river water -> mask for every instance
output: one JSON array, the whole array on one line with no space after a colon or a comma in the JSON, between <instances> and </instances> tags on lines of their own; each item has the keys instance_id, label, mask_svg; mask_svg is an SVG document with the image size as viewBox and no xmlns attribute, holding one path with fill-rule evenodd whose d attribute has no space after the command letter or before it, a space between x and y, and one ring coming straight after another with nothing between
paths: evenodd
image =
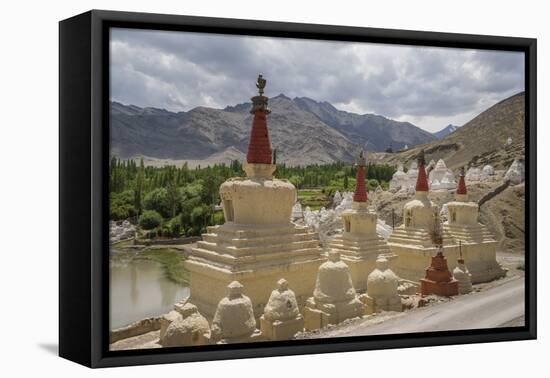
<instances>
[{"instance_id":1,"label":"river water","mask_svg":"<svg viewBox=\"0 0 550 378\"><path fill-rule=\"evenodd\" d=\"M154 261L139 259L131 259L123 262L118 262L111 261L110 268L110 328L115 329L145 318L161 315L171 310L174 304L189 295L189 288L175 283L164 277L162 265Z\"/></svg>"}]
</instances>

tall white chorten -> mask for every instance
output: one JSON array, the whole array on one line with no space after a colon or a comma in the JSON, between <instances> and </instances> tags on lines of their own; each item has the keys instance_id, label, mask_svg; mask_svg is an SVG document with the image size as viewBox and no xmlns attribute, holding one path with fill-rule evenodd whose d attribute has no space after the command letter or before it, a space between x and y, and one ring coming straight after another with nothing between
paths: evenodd
<instances>
[{"instance_id":1,"label":"tall white chorten","mask_svg":"<svg viewBox=\"0 0 550 378\"><path fill-rule=\"evenodd\" d=\"M426 267L431 265L431 259L438 251L438 247L434 242L434 233L438 234L445 255L449 261L449 265L454 268L456 261L456 246L450 235L440 228L439 207L428 198L429 188L425 167L424 154L422 150L418 163L418 174L416 184L415 199L405 204L403 211L403 224L395 228L393 232L387 240L393 254L398 256L392 268L400 278L413 281L418 281L424 277Z\"/></svg>"},{"instance_id":2,"label":"tall white chorten","mask_svg":"<svg viewBox=\"0 0 550 378\"><path fill-rule=\"evenodd\" d=\"M367 204L368 198L365 183L365 169L366 161L362 151L357 162L356 185L353 197L352 208L343 212L341 216L343 223L343 232L335 236L329 243L329 247L340 253L341 259L348 265L354 286L358 292L362 292L366 291L368 274L375 268L378 255L390 255L391 251L383 237L377 234L376 230L377 222L377 214L367 208Z\"/></svg>"},{"instance_id":3,"label":"tall white chorten","mask_svg":"<svg viewBox=\"0 0 550 378\"><path fill-rule=\"evenodd\" d=\"M468 197L464 174L464 170L462 168L457 188L454 201L447 204L448 210L448 221L444 223L443 228L449 234L460 244L460 253L471 275L471 279L472 283L477 283L490 281L503 276L506 274L506 269L502 268L496 260L496 250L497 242L486 226L478 222L478 204L474 202L468 202Z\"/></svg>"},{"instance_id":4,"label":"tall white chorten","mask_svg":"<svg viewBox=\"0 0 550 378\"><path fill-rule=\"evenodd\" d=\"M252 302L256 319L261 316L276 282L281 278L285 278L296 294L298 305L302 306L314 290L318 267L324 261L318 242L306 226L299 226L290 221L292 209L297 197L296 189L289 181L272 178L277 165L272 164L272 154L267 127L268 99L262 94L266 83L261 74L256 82L260 94L252 98L253 122L245 167L246 177L232 178L223 183L219 190L226 223L209 227L196 248L193 248L185 262L185 266L190 272L190 296L188 301L196 305L205 317L212 319L218 303L225 295L227 284L237 280L246 288L246 294Z\"/></svg>"}]
</instances>

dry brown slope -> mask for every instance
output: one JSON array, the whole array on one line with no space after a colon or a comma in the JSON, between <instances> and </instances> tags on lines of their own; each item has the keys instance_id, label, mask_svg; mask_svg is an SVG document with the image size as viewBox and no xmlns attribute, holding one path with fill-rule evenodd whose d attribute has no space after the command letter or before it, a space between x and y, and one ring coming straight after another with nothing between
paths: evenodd
<instances>
[{"instance_id":1,"label":"dry brown slope","mask_svg":"<svg viewBox=\"0 0 550 378\"><path fill-rule=\"evenodd\" d=\"M525 245L525 186L522 184L507 188L503 192L487 202L481 208L480 221L488 226L491 231L499 242L500 250L524 253Z\"/></svg>"},{"instance_id":2,"label":"dry brown slope","mask_svg":"<svg viewBox=\"0 0 550 378\"><path fill-rule=\"evenodd\" d=\"M441 140L418 146L406 151L391 155L388 159L389 163L408 162L416 159L421 149L424 149L428 160L444 159L448 167L457 168L471 163L477 165L481 161L492 164L499 168L504 168L510 159L516 157L522 157L524 152L525 126L525 94L521 92L494 105L474 118L456 131ZM508 137L512 138L513 142L511 146L505 147Z\"/></svg>"}]
</instances>

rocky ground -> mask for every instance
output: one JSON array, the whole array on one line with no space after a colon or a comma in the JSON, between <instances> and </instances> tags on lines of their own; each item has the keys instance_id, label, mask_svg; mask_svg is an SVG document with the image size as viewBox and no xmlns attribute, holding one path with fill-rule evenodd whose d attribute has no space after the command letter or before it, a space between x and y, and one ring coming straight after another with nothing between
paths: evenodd
<instances>
[{"instance_id":1,"label":"rocky ground","mask_svg":"<svg viewBox=\"0 0 550 378\"><path fill-rule=\"evenodd\" d=\"M497 259L508 271L506 277L491 282L475 285L472 293L462 296L450 298L431 296L422 299L416 295L405 298L405 305L414 307L404 312L384 312L350 320L328 328L312 332L305 332L297 335L297 339L301 339L365 335L375 333L381 330L387 333L413 332L415 329L409 329L411 324L424 324L415 331L425 331L446 329L457 329L457 324L462 324L460 329L479 328L487 324L494 326L522 326L524 322L524 314L517 308L523 303L521 298L524 292L524 272L522 268L524 261L523 255L509 252L497 252ZM110 350L121 350L151 348L158 348L159 331L154 331L115 342L110 345ZM463 319L471 319L473 309L477 314L475 322L468 326ZM416 323L418 319L427 319L435 316L435 321ZM491 306L504 306L504 308L491 308ZM469 313L461 313L465 307Z\"/></svg>"}]
</instances>

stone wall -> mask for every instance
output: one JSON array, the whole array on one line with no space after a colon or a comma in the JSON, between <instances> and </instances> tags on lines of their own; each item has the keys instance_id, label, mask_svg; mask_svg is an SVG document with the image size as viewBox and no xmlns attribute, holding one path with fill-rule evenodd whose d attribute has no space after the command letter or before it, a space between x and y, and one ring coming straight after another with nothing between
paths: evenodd
<instances>
[{"instance_id":1,"label":"stone wall","mask_svg":"<svg viewBox=\"0 0 550 378\"><path fill-rule=\"evenodd\" d=\"M153 331L160 330L161 323L160 321L161 317L153 317L140 320L130 324L124 327L113 330L111 330L110 335L110 344L111 344L120 340L129 338L141 335Z\"/></svg>"}]
</instances>

